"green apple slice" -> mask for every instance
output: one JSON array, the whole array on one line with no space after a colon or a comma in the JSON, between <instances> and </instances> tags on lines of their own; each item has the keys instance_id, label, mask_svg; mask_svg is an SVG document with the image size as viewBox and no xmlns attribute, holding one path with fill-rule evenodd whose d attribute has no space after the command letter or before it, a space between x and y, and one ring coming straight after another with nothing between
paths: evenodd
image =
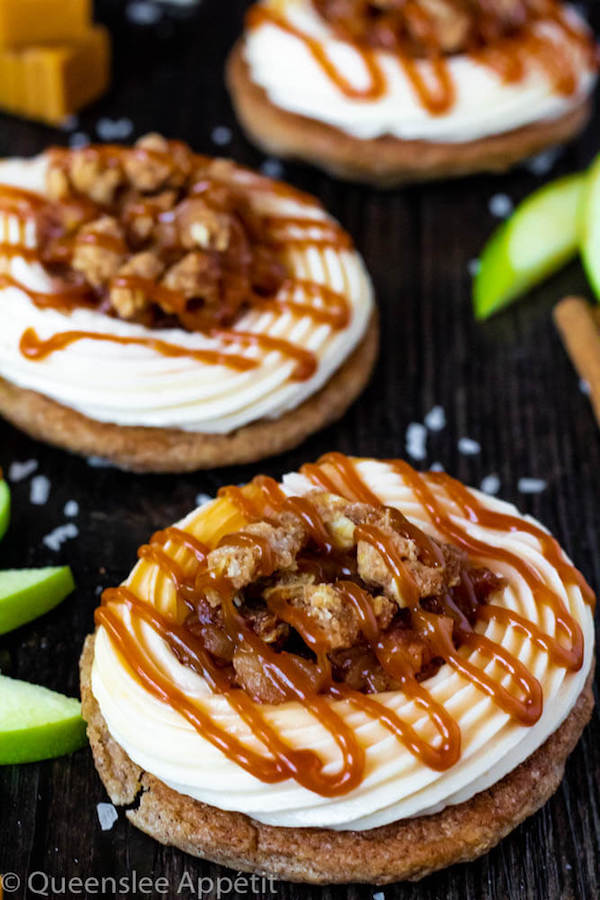
<instances>
[{"instance_id":1,"label":"green apple slice","mask_svg":"<svg viewBox=\"0 0 600 900\"><path fill-rule=\"evenodd\" d=\"M10 518L10 492L7 483L0 478L0 540L4 535L8 527Z\"/></svg>"},{"instance_id":2,"label":"green apple slice","mask_svg":"<svg viewBox=\"0 0 600 900\"><path fill-rule=\"evenodd\" d=\"M587 194L583 215L581 243L581 253L584 266L592 287L598 299L600 300L600 154L590 169Z\"/></svg>"},{"instance_id":3,"label":"green apple slice","mask_svg":"<svg viewBox=\"0 0 600 900\"><path fill-rule=\"evenodd\" d=\"M64 755L82 747L86 741L86 727L81 715L81 707L78 701L36 685L0 676L0 765L32 762Z\"/></svg>"},{"instance_id":4,"label":"green apple slice","mask_svg":"<svg viewBox=\"0 0 600 900\"><path fill-rule=\"evenodd\" d=\"M0 634L3 634L35 619L58 605L74 588L74 581L70 568L65 566L26 570L12 570L0 571Z\"/></svg>"},{"instance_id":5,"label":"green apple slice","mask_svg":"<svg viewBox=\"0 0 600 900\"><path fill-rule=\"evenodd\" d=\"M581 224L587 187L588 173L580 173L559 179L539 189L519 205L513 214L494 234L484 249L474 284L473 302L476 319L484 319L504 307L564 265L577 251L580 242Z\"/></svg>"}]
</instances>

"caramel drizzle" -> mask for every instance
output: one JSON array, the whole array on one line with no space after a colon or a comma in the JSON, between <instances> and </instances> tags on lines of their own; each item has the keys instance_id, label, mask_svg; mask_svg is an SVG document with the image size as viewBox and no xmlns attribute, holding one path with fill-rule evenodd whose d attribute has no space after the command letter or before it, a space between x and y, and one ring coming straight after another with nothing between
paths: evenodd
<instances>
[{"instance_id":1,"label":"caramel drizzle","mask_svg":"<svg viewBox=\"0 0 600 900\"><path fill-rule=\"evenodd\" d=\"M321 458L317 464L306 464L301 467L300 472L302 474L322 489L332 493L337 493L350 501L365 503L377 507L381 507L381 502L360 477L358 477L354 463L350 458L339 452L330 452ZM331 474L325 471L326 465L332 470Z\"/></svg>"},{"instance_id":2,"label":"caramel drizzle","mask_svg":"<svg viewBox=\"0 0 600 900\"><path fill-rule=\"evenodd\" d=\"M316 756L310 752L301 769L282 753L282 743L275 732L264 723L256 707L249 718L246 694L218 685L213 671L208 673L207 680L213 689L226 694L231 703L271 751L279 776L267 775L254 764L248 765L242 747L226 749L227 755L265 781L291 777L304 786L325 796L336 796L347 792L360 783L364 769L364 752L353 733L345 725L340 731L340 718L315 691L314 685L289 654L276 653L250 630L236 610L226 581L200 569L192 578L186 577L179 565L152 543L140 549L139 556L156 564L170 579L179 597L185 588L198 590L209 586L220 594L227 634L236 645L248 647L261 660L261 668L287 699L300 701L329 732L342 752L343 766L338 774L326 778ZM391 667L415 703L429 714L441 738L440 747L425 742L407 722L372 698L332 682L330 667L319 630L307 617L272 598L283 618L292 622L316 653L322 691L334 699L347 700L370 716L374 716L413 753L434 769L443 770L454 764L460 755L460 730L450 716L416 681L407 661L403 664L379 651L384 664ZM232 485L219 493L233 501L243 498L242 507L250 520L264 518L267 513L290 511L301 518L313 540L327 553L332 551L324 524L309 499L298 497L286 498L274 480L263 476L252 482L259 495L253 499ZM109 630L129 667L160 700L165 694L148 671L148 665L137 647L133 659L125 630L118 616L108 616ZM351 603L357 605L366 636L375 642L378 631L367 594L355 585L342 582L341 586ZM219 545L247 545L259 548L262 574L267 575L273 572L273 560L269 544L258 536L238 532L226 537ZM105 605L124 601L131 611L146 606L125 587L105 592L97 622L102 625L106 622ZM151 625L180 657L182 651L174 642L167 623L154 614ZM172 706L181 711L194 724L194 712L177 691ZM184 543L177 529L154 537ZM213 730L198 731L214 743ZM203 674L207 661L204 654L201 669ZM246 698L240 705L238 693Z\"/></svg>"},{"instance_id":3,"label":"caramel drizzle","mask_svg":"<svg viewBox=\"0 0 600 900\"><path fill-rule=\"evenodd\" d=\"M160 355L170 358L187 358L206 364L223 366L241 371L246 371L257 368L260 364L258 360L220 350L198 349L188 348L156 338L144 337L128 337L88 331L73 330L56 333L47 339L40 339L34 329L28 327L21 337L19 348L23 356L32 361L39 361L81 340L90 340L127 346L139 346L148 348ZM292 359L295 364L290 376L292 380L301 381L309 379L316 371L317 363L314 354L286 340L258 333L220 330L216 329L209 332L209 336L217 338L226 344L235 344L243 346L255 346L267 353L278 352ZM0 288L2 284L0 276Z\"/></svg>"},{"instance_id":4,"label":"caramel drizzle","mask_svg":"<svg viewBox=\"0 0 600 900\"><path fill-rule=\"evenodd\" d=\"M370 48L361 48L361 57L368 76L368 85L363 88L357 88L341 74L328 55L324 47L320 41L304 33L274 11L262 5L256 5L250 8L247 17L247 27L255 28L265 23L273 24L297 38L303 41L318 64L328 76L340 89L345 96L352 99L365 100L376 100L384 95L387 86L384 74L379 63L375 52Z\"/></svg>"},{"instance_id":5,"label":"caramel drizzle","mask_svg":"<svg viewBox=\"0 0 600 900\"><path fill-rule=\"evenodd\" d=\"M0 265L6 259L11 259L17 257L21 257L30 262L39 262L39 253L36 248L27 246L23 244L0 242Z\"/></svg>"},{"instance_id":6,"label":"caramel drizzle","mask_svg":"<svg viewBox=\"0 0 600 900\"><path fill-rule=\"evenodd\" d=\"M373 526L360 526L357 530L357 540L362 540L372 545L384 560L396 583L398 591L411 612L413 626L419 635L428 641L435 651L435 655L441 657L453 668L491 697L497 705L523 725L532 725L538 720L542 712L543 699L541 685L526 669L521 662L514 658L498 645L494 644L486 638L473 632L468 635L468 644L489 658L494 658L518 683L525 692L525 699L517 698L483 671L458 655L450 638L440 627L440 617L426 612L420 606L418 588L405 564L380 530Z\"/></svg>"},{"instance_id":7,"label":"caramel drizzle","mask_svg":"<svg viewBox=\"0 0 600 900\"><path fill-rule=\"evenodd\" d=\"M41 208L45 203L45 198L38 194L24 189L5 184L0 184L0 210L23 221L29 220L35 212Z\"/></svg>"},{"instance_id":8,"label":"caramel drizzle","mask_svg":"<svg viewBox=\"0 0 600 900\"><path fill-rule=\"evenodd\" d=\"M94 305L90 290L86 285L64 285L55 292L41 292L28 287L8 273L0 274L0 290L7 288L15 288L25 293L36 307L42 309L56 309L67 312L80 307L93 307Z\"/></svg>"},{"instance_id":9,"label":"caramel drizzle","mask_svg":"<svg viewBox=\"0 0 600 900\"><path fill-rule=\"evenodd\" d=\"M254 299L257 306L291 312L298 316L310 316L315 322L328 324L336 331L348 326L351 316L350 306L345 296L315 281L290 278L273 300ZM258 363L250 357L241 365L241 357L215 351L191 351L157 339L128 338L84 332L67 331L58 333L44 342L39 341L30 328L21 338L20 349L29 360L40 360L84 337L121 344L144 344L162 355L188 357L203 363L226 365L243 370L256 367ZM295 217L267 217L265 221L272 243L283 246L348 248L352 246L350 238L338 224L330 220ZM295 360L295 365L290 378L301 381L310 378L318 368L315 354L282 338L242 331L210 329L207 334L228 344L235 343L247 347L256 346L266 353L276 351ZM85 285L62 285L55 291L46 293L33 290L7 273L0 276L0 288L14 287L24 292L37 307L70 311L80 306L95 308L92 291ZM112 287L142 291L152 302L163 302L176 312L186 305L184 292L172 290L149 279L133 275L124 275L113 278ZM25 222L47 201L41 196L22 189L0 184L0 210L16 212ZM114 236L91 232L76 237L76 242L88 243L120 254L126 251L124 243ZM20 244L0 243L0 259L21 256L30 261L42 262L39 251ZM116 162L124 153L141 152L155 156L167 156L153 151L107 146L85 148L85 152L99 154L107 161ZM64 249L65 260L69 259L73 249L73 242L67 242ZM70 151L53 150L58 161ZM305 300L296 300L293 296L298 288ZM286 185L277 185L274 192L283 193ZM317 305L311 301L320 300L321 305Z\"/></svg>"},{"instance_id":10,"label":"caramel drizzle","mask_svg":"<svg viewBox=\"0 0 600 900\"><path fill-rule=\"evenodd\" d=\"M74 244L84 244L89 245L103 249L119 255L125 255L127 252L127 247L125 241L121 238L110 234L93 231L76 234Z\"/></svg>"},{"instance_id":11,"label":"caramel drizzle","mask_svg":"<svg viewBox=\"0 0 600 900\"><path fill-rule=\"evenodd\" d=\"M266 216L263 221L267 231L269 244L279 247L294 246L305 249L309 247L325 248L330 247L337 249L351 249L353 245L350 235L337 223L333 220L320 218L311 218L303 216Z\"/></svg>"},{"instance_id":12,"label":"caramel drizzle","mask_svg":"<svg viewBox=\"0 0 600 900\"><path fill-rule=\"evenodd\" d=\"M534 58L547 74L557 91L565 95L572 95L577 87L576 70L568 52L549 37L534 34L530 28L518 37L511 36L497 40L495 44L482 48L474 46L467 51L473 59L493 69L507 83L518 82L524 77L526 59ZM274 25L302 41L325 74L344 96L350 99L365 101L376 101L385 95L387 87L385 75L378 56L384 52L345 36L343 40L359 54L368 76L368 85L364 88L357 88L349 82L332 61L321 41L307 34L288 21L280 13L263 5L252 6L247 15L247 29L254 29L266 23ZM419 14L421 32L429 51L424 59L412 58L401 51L384 51L395 56L405 73L421 105L433 115L441 115L449 111L455 103L456 92L447 59L443 54L433 32L431 20L425 11L412 4L412 14ZM596 53L587 36L579 32L569 24L559 7L551 1L545 13L571 40L589 51L589 64L596 65ZM427 64L427 74L422 70Z\"/></svg>"},{"instance_id":13,"label":"caramel drizzle","mask_svg":"<svg viewBox=\"0 0 600 900\"><path fill-rule=\"evenodd\" d=\"M232 589L203 568L208 548L180 529L169 529L154 536L149 546L140 549L140 557L154 562L170 579L179 597L185 588L198 590L209 585L220 593L227 633L235 645L249 648L260 659L261 667L286 698L300 701L326 727L342 751L343 765L337 776L325 777L317 756L310 751L291 751L265 722L257 705L242 691L232 689L226 677L184 629L159 617L155 610L123 588L106 592L98 614L128 666L155 695L180 711L193 726L232 760L264 781L278 781L288 777L326 797L349 792L362 778L365 757L356 738L318 694L290 655L276 653L251 631L234 607ZM405 694L426 711L442 740L435 747L419 737L411 726L373 698L332 682L323 636L317 625L274 594L269 598L270 607L293 626L315 652L322 695L348 701L386 726L414 755L432 768L443 770L454 764L460 755L460 732L456 722L416 679L410 663L400 646L380 635L368 595L357 584L341 580L336 585L357 611L363 633L385 670L399 681ZM540 685L519 660L485 636L476 634L455 607L446 611L456 620L464 646L495 662L512 677L524 696L517 697L456 650L449 634L440 626L440 618L420 608L417 585L384 533L373 526L358 526L357 540L367 541L379 551L411 611L414 628L430 642L435 652L522 725L532 725L541 715L543 699ZM194 704L164 681L128 634L121 619L106 607L121 602L150 624L180 658L204 676L213 691L227 694L229 701L268 749L272 759L250 754L242 744L220 731L204 712L200 717ZM311 536L325 554L331 551L325 526L308 498L287 498L274 480L260 475L247 490L230 485L219 492L237 507L248 522L289 511L302 518ZM588 600L594 597L581 576L564 558L555 540L533 524L483 508L461 484L457 486L466 516L488 528L524 529L537 536L547 557L563 575L581 586ZM443 511L421 476L401 461L393 463L400 475L410 484L440 530L478 559L489 559L521 562L507 551L478 542L464 546L471 539ZM351 460L341 454L329 454L316 466L305 466L302 472L321 488L332 489L352 500L379 502L362 480ZM495 618L517 628L548 653L554 663L574 671L582 665L576 647L569 650L528 621L503 608L487 604L480 611L484 621ZM262 575L271 574L274 566L270 545L259 537L240 532L226 537L220 544L253 546L259 549ZM158 545L173 541L190 552L194 566L188 575ZM532 570L524 573L539 585L539 575ZM447 476L440 479L450 492L454 484ZM420 542L423 553L431 552L429 540ZM420 531L411 525L413 538Z\"/></svg>"},{"instance_id":14,"label":"caramel drizzle","mask_svg":"<svg viewBox=\"0 0 600 900\"><path fill-rule=\"evenodd\" d=\"M288 310L300 316L308 315L316 322L324 322L331 325L336 330L344 328L348 325L351 317L350 308L345 296L317 282L303 279L289 279L281 288L277 296L272 299L252 298L252 308ZM112 278L111 287L140 291L151 301L163 304L177 314L184 310L188 300L183 292L169 288L148 278L135 275L123 275ZM323 304L322 308L311 303L292 299L298 288L306 299L320 300ZM94 237L112 237L103 235L94 235Z\"/></svg>"},{"instance_id":15,"label":"caramel drizzle","mask_svg":"<svg viewBox=\"0 0 600 900\"><path fill-rule=\"evenodd\" d=\"M547 650L553 661L571 671L578 671L583 664L584 650L583 634L579 625L567 611L560 596L551 589L532 565L510 551L471 537L466 529L454 521L445 513L429 487L425 478L404 461L395 459L391 464L400 476L410 487L431 518L432 523L448 541L464 550L472 560L491 563L504 562L519 573L528 585L536 602L551 606L557 625L570 643L567 647L509 609L488 605L481 608L480 617L508 623L530 636L536 645ZM541 528L521 518L489 510L478 501L468 489L445 473L429 473L428 479L441 485L452 500L456 502L464 515L473 523L501 531L524 531L535 537L540 543L544 556L557 571L565 584L578 586L586 603L593 605L595 601L594 593L581 574L565 557L556 540ZM340 480L340 493L351 500L365 486L352 463L340 454L329 454L319 462L334 471ZM468 639L473 643L481 636L473 636Z\"/></svg>"},{"instance_id":16,"label":"caramel drizzle","mask_svg":"<svg viewBox=\"0 0 600 900\"><path fill-rule=\"evenodd\" d=\"M335 329L343 329L349 324L351 317L351 311L348 301L344 295L324 285L309 280L299 279L294 279L283 284L278 295L272 300L267 300L262 303L263 308L270 308L274 307L284 310L288 310L297 315L301 316L308 315L316 322L322 322L330 325ZM320 299L323 305L319 307L305 300L297 300L293 298L299 288L306 299Z\"/></svg>"},{"instance_id":17,"label":"caramel drizzle","mask_svg":"<svg viewBox=\"0 0 600 900\"><path fill-rule=\"evenodd\" d=\"M267 353L272 352L278 352L294 360L295 364L290 377L294 380L301 381L309 379L315 372L317 368L317 360L313 353L284 339L265 334L244 331L216 329L212 329L209 333L213 337L217 338L225 343L239 344L243 346L255 346Z\"/></svg>"},{"instance_id":18,"label":"caramel drizzle","mask_svg":"<svg viewBox=\"0 0 600 900\"><path fill-rule=\"evenodd\" d=\"M255 368L258 364L255 360L217 350L207 350L187 348L154 338L140 338L111 335L76 330L57 333L47 339L40 339L33 328L28 328L21 337L19 348L23 356L34 361L38 361L81 340L92 340L129 346L141 346L152 350L163 356L171 358L188 358L204 363L215 365L222 365L244 371Z\"/></svg>"},{"instance_id":19,"label":"caramel drizzle","mask_svg":"<svg viewBox=\"0 0 600 900\"><path fill-rule=\"evenodd\" d=\"M317 754L312 751L291 749L264 719L260 707L242 690L232 689L226 677L210 660L200 641L196 641L185 629L162 616L148 604L140 600L126 586L103 592L102 606L96 611L96 624L104 626L127 667L155 697L168 704L190 722L197 731L236 763L262 781L275 784L291 777L302 785L326 796L337 796L347 793L359 784L364 770L364 752L343 719L328 705L325 698L312 694L311 684L298 673L283 669L279 656L250 631L236 611L231 598L225 597L223 606L228 633L247 645L259 656L265 672L294 699L299 700L323 723L340 748L345 764L338 773L326 774ZM214 693L224 694L231 706L270 752L270 757L251 751L241 742L220 728L202 708L200 704L194 704L168 681L130 635L121 618L110 608L112 604L125 605L131 613L149 624L178 657L204 678ZM171 560L167 574L174 572ZM179 579L183 573L177 572L174 578Z\"/></svg>"},{"instance_id":20,"label":"caramel drizzle","mask_svg":"<svg viewBox=\"0 0 600 900\"><path fill-rule=\"evenodd\" d=\"M584 663L584 639L580 626L567 611L560 596L550 588L532 565L509 550L491 545L472 537L443 512L433 493L422 478L402 461L396 461L393 466L410 485L429 514L434 525L451 541L464 550L473 560L504 562L518 572L527 584L536 602L550 607L555 617L557 627L568 640L568 647L564 647L557 639L545 634L533 623L527 623L532 636L538 646L547 646L554 661L562 660L569 671L578 671ZM430 478L443 486L448 495L455 501L473 523L503 531L525 531L538 539L544 555L557 571L564 582L579 588L586 603L593 605L595 598L593 592L579 571L566 560L557 542L538 526L513 516L488 510L461 485L445 473L431 473ZM524 631L524 620L509 610L496 612L496 607L488 608L487 616L509 622Z\"/></svg>"},{"instance_id":21,"label":"caramel drizzle","mask_svg":"<svg viewBox=\"0 0 600 900\"><path fill-rule=\"evenodd\" d=\"M150 538L150 544L163 545L170 541L172 541L190 551L199 565L204 563L209 550L207 546L198 540L190 533L174 526L171 526L166 529L157 532Z\"/></svg>"}]
</instances>

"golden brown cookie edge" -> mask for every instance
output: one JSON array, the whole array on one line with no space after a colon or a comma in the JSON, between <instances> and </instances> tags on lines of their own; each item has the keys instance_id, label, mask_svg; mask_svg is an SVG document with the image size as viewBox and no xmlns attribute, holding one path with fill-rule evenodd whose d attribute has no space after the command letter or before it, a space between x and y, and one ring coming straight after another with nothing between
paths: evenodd
<instances>
[{"instance_id":1,"label":"golden brown cookie edge","mask_svg":"<svg viewBox=\"0 0 600 900\"><path fill-rule=\"evenodd\" d=\"M462 804L448 807L438 814L400 821L364 832L273 827L258 822L241 813L220 810L180 794L134 764L110 735L90 686L95 637L91 635L86 639L80 665L83 715L88 724L88 735L98 772L114 804L134 804L126 814L132 823L159 842L229 867L279 879L316 884L359 882L382 884L405 880L415 881L450 865L475 859L492 848L526 818L538 810L556 792L564 773L565 763L590 718L593 705L593 668L570 715L539 749L501 781Z\"/></svg>"},{"instance_id":2,"label":"golden brown cookie edge","mask_svg":"<svg viewBox=\"0 0 600 900\"><path fill-rule=\"evenodd\" d=\"M323 388L299 406L277 419L253 422L228 435L202 434L173 429L121 426L96 421L41 394L17 386L0 378L0 415L32 437L86 456L101 456L121 468L137 472L180 472L253 462L294 448L310 435L339 419L366 386L377 358L379 331L377 316L374 312L365 336L349 358L334 374Z\"/></svg>"},{"instance_id":3,"label":"golden brown cookie edge","mask_svg":"<svg viewBox=\"0 0 600 900\"><path fill-rule=\"evenodd\" d=\"M285 110L272 104L263 88L252 82L249 68L243 56L243 38L233 47L226 65L226 80L237 116L249 139L266 152L280 157L302 160L317 166L337 177L366 183L381 188L391 188L413 182L458 177L481 172L501 172L550 146L566 142L580 132L588 122L592 108L591 101L587 99L558 119L535 123L504 133L464 143L436 143L424 141L407 141L388 136L364 140L355 138L332 126Z\"/></svg>"}]
</instances>

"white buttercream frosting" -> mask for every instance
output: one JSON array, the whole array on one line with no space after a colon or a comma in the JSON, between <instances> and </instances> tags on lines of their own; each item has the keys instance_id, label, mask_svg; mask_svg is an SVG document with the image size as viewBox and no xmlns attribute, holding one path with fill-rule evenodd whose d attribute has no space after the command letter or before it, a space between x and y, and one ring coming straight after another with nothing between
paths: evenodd
<instances>
[{"instance_id":1,"label":"white buttercream frosting","mask_svg":"<svg viewBox=\"0 0 600 900\"><path fill-rule=\"evenodd\" d=\"M534 122L559 118L590 94L596 81L596 76L583 50L554 23L541 20L533 29L559 44L573 61L577 75L577 89L570 97L558 93L549 76L534 58L530 59L523 79L515 83L506 83L489 67L462 53L449 57L447 61L450 76L455 86L456 100L446 113L433 115L423 106L398 58L389 52L376 51L375 55L386 81L386 90L382 96L372 100L357 99L346 96L319 64L304 41L271 22L265 22L247 31L244 40L244 53L253 82L264 89L273 104L287 111L323 122L359 139L371 139L386 135L406 140L458 143L470 141L510 131ZM360 54L352 45L339 39L328 24L319 16L310 0L266 0L266 7L272 6L302 33L317 39L342 76L356 89L364 89L369 83L369 77ZM569 7L567 14L575 27L586 27L579 15ZM427 62L419 61L417 65L427 75Z\"/></svg>"},{"instance_id":2,"label":"white buttercream frosting","mask_svg":"<svg viewBox=\"0 0 600 900\"><path fill-rule=\"evenodd\" d=\"M112 735L134 762L181 793L223 809L241 811L262 822L280 826L316 826L337 829L368 829L407 817L430 814L467 799L497 782L534 752L565 719L580 694L592 664L594 638L592 613L578 587L563 584L558 573L545 557L538 540L524 531L500 532L467 522L434 481L428 484L456 522L468 528L473 537L507 549L531 565L557 594L582 629L585 643L584 662L579 672L568 671L554 664L545 652L513 628L492 621L477 627L519 659L541 683L545 708L540 719L531 727L521 726L457 671L445 665L424 685L461 726L462 756L452 768L442 772L431 770L378 723L342 701L329 701L355 732L366 751L366 768L363 782L349 793L333 799L317 795L289 779L279 784L265 784L228 759L169 706L152 697L128 671L102 627L97 632L91 687ZM220 725L255 749L266 751L222 695L212 695L203 679L177 661L165 643L145 624L141 625L145 647L176 686L207 709ZM339 750L331 736L304 707L293 701L263 709L266 717L291 747L314 749L327 764L327 771L334 771L340 764ZM412 488L387 464L368 459L357 464L361 477L383 503L397 507L423 530L438 537ZM502 562L492 567L506 579L506 586L492 602L516 611L551 635L557 634L554 612L537 604L520 573ZM156 566L146 561L138 564L127 583L136 594L166 612L174 596L168 580ZM390 692L376 698L433 741L430 721L402 692ZM180 526L197 535L214 506L209 504L193 512ZM285 491L299 496L314 487L302 476L294 474L284 477ZM495 664L472 651L468 659L507 686L509 680L495 669ZM514 506L474 491L488 509L519 516Z\"/></svg>"},{"instance_id":3,"label":"white buttercream frosting","mask_svg":"<svg viewBox=\"0 0 600 900\"><path fill-rule=\"evenodd\" d=\"M361 257L354 249L297 245L285 249L285 258L293 276L321 284L346 296L351 314L349 324L340 330L289 311L248 310L234 325L234 329L286 339L314 353L318 364L314 375L304 382L290 378L295 361L275 351L266 354L258 367L245 371L184 358L166 358L149 348L83 339L36 362L23 357L18 344L25 330L32 327L42 340L60 332L75 330L138 338L150 337L194 349L220 349L257 358L261 351L178 329L154 329L108 317L102 313L80 308L70 313L36 307L24 292L12 286L0 288L2 326L0 330L0 375L11 382L40 393L95 420L126 426L166 427L205 433L226 433L263 418L276 418L294 409L324 386L364 337L373 309L372 287ZM318 205L285 196L253 184L250 194L256 209L272 217L289 216L327 222L333 221ZM0 163L0 182L43 194L48 161L45 155L31 161L9 160ZM27 287L43 292L51 290L51 279L40 264L25 261L22 257L2 261L3 269ZM0 242L20 243L22 239L17 218L0 212ZM28 224L25 243L32 248L36 244L35 226ZM311 228L296 227L297 236L312 236ZM246 176L241 168L236 176L242 182ZM305 301L301 291L294 299Z\"/></svg>"}]
</instances>

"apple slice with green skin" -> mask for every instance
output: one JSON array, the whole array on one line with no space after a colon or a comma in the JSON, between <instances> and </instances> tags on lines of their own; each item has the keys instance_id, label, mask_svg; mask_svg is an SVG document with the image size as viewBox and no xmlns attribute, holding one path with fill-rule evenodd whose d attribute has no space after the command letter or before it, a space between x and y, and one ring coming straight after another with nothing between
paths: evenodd
<instances>
[{"instance_id":1,"label":"apple slice with green skin","mask_svg":"<svg viewBox=\"0 0 600 900\"><path fill-rule=\"evenodd\" d=\"M581 253L584 266L589 280L596 296L600 301L600 154L590 168L587 194L583 214L581 242Z\"/></svg>"},{"instance_id":2,"label":"apple slice with green skin","mask_svg":"<svg viewBox=\"0 0 600 900\"><path fill-rule=\"evenodd\" d=\"M70 567L49 567L40 569L0 571L0 634L3 634L35 619L58 605L75 587Z\"/></svg>"},{"instance_id":3,"label":"apple slice with green skin","mask_svg":"<svg viewBox=\"0 0 600 900\"><path fill-rule=\"evenodd\" d=\"M9 488L6 482L0 476L0 540L4 535L8 527L10 519L10 509L11 505Z\"/></svg>"},{"instance_id":4,"label":"apple slice with green skin","mask_svg":"<svg viewBox=\"0 0 600 900\"><path fill-rule=\"evenodd\" d=\"M86 745L86 727L81 715L81 707L79 701L39 686L0 675L0 765L14 764L38 761L68 754Z\"/></svg>"},{"instance_id":5,"label":"apple slice with green skin","mask_svg":"<svg viewBox=\"0 0 600 900\"><path fill-rule=\"evenodd\" d=\"M481 320L503 308L563 266L577 251L579 247L588 176L587 172L561 178L539 189L520 204L512 215L494 234L484 249L475 279L473 298L475 317Z\"/></svg>"}]
</instances>

